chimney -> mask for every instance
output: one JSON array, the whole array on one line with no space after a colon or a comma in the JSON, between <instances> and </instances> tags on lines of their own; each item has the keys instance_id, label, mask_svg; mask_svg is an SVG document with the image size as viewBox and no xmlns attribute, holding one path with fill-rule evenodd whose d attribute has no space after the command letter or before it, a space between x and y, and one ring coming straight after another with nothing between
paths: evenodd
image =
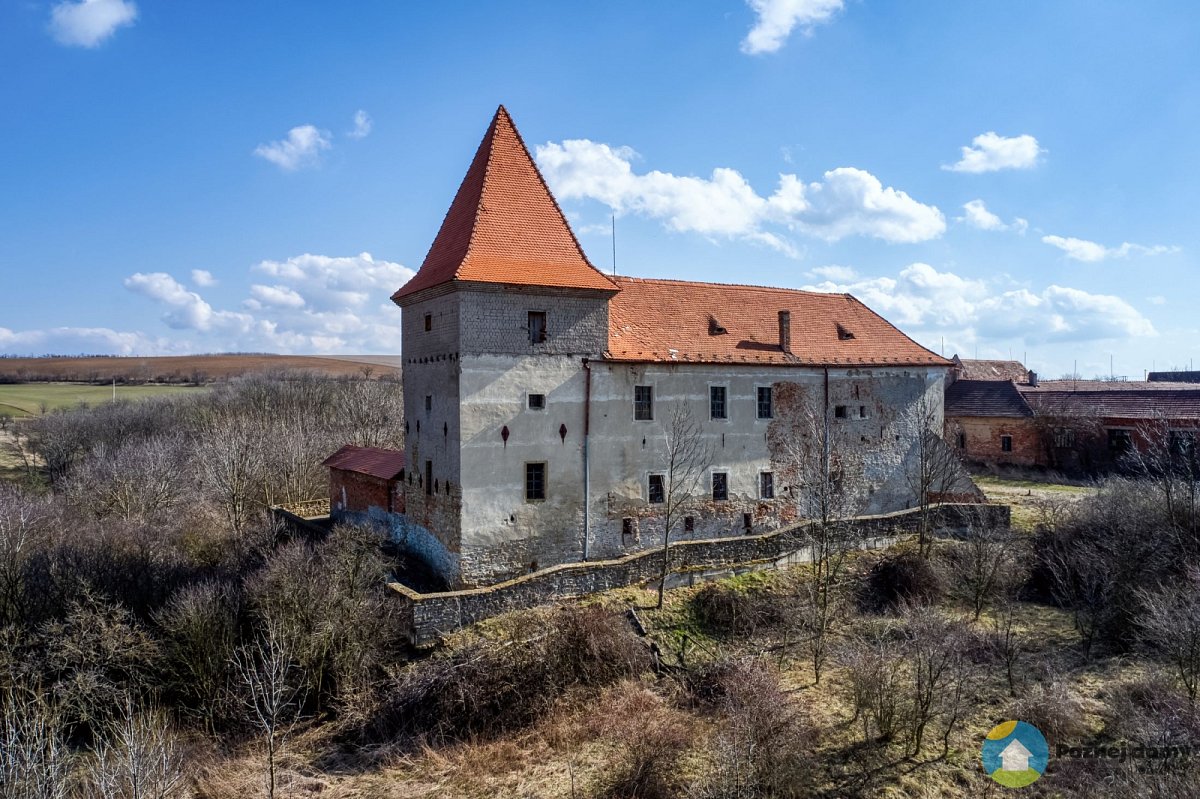
<instances>
[{"instance_id":1,"label":"chimney","mask_svg":"<svg viewBox=\"0 0 1200 799\"><path fill-rule=\"evenodd\" d=\"M1038 387L1038 375L1035 371L1031 370L1028 373L1028 381L1030 386L1034 387Z\"/></svg>"},{"instance_id":2,"label":"chimney","mask_svg":"<svg viewBox=\"0 0 1200 799\"><path fill-rule=\"evenodd\" d=\"M782 310L778 312L779 332L779 344L783 352L787 353L791 353L790 316L790 312L786 310Z\"/></svg>"}]
</instances>

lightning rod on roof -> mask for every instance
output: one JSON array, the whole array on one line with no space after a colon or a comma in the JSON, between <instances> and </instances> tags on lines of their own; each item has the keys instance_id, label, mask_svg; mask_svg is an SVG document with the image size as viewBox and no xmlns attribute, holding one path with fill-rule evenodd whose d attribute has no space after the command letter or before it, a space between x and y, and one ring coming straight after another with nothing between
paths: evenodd
<instances>
[{"instance_id":1,"label":"lightning rod on roof","mask_svg":"<svg viewBox=\"0 0 1200 799\"><path fill-rule=\"evenodd\" d=\"M616 248L615 225L615 212L613 212L612 217L612 270L614 277L617 273L616 258Z\"/></svg>"}]
</instances>

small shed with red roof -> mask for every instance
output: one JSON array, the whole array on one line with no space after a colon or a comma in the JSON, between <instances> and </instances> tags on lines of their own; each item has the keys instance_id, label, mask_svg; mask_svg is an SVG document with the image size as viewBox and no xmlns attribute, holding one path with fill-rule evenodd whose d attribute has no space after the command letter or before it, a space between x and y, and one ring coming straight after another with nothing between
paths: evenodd
<instances>
[{"instance_id":1,"label":"small shed with red roof","mask_svg":"<svg viewBox=\"0 0 1200 799\"><path fill-rule=\"evenodd\" d=\"M321 465L330 468L330 505L332 514L352 512L366 512L373 507L389 512L403 513L403 495L397 493L396 486L405 476L405 456L402 450L346 445L323 461Z\"/></svg>"}]
</instances>

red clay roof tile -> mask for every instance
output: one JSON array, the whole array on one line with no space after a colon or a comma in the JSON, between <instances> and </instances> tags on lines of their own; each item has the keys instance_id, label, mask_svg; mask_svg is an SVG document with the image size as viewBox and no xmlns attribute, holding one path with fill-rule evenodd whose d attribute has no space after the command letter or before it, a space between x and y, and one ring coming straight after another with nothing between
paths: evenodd
<instances>
[{"instance_id":1,"label":"red clay roof tile","mask_svg":"<svg viewBox=\"0 0 1200 799\"><path fill-rule=\"evenodd\" d=\"M465 281L617 291L617 287L588 261L504 106L499 107L418 273L391 297L396 302L424 290L453 281Z\"/></svg>"},{"instance_id":2,"label":"red clay roof tile","mask_svg":"<svg viewBox=\"0 0 1200 799\"><path fill-rule=\"evenodd\" d=\"M682 281L614 277L621 291L609 301L609 360L659 362L740 363L822 366L950 366L951 362L922 347L849 294L829 294L788 289ZM782 351L779 339L779 311L790 311L791 353Z\"/></svg>"},{"instance_id":3,"label":"red clay roof tile","mask_svg":"<svg viewBox=\"0 0 1200 799\"><path fill-rule=\"evenodd\" d=\"M405 456L403 451L372 447L362 447L351 445L345 445L320 464L333 469L364 474L386 480L395 479L405 469Z\"/></svg>"}]
</instances>

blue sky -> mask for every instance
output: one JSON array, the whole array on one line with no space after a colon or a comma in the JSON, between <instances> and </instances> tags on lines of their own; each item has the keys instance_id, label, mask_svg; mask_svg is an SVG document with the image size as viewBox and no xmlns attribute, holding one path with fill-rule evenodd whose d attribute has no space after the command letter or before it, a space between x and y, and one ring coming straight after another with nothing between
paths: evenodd
<instances>
[{"instance_id":1,"label":"blue sky","mask_svg":"<svg viewBox=\"0 0 1200 799\"><path fill-rule=\"evenodd\" d=\"M0 186L0 352L155 354L217 351L398 352L400 314L386 299L419 266L495 107L507 105L597 267L612 268L610 214L617 213L617 265L620 273L851 291L935 352L1023 358L1047 375L1078 372L1136 376L1200 359L1194 271L1200 240L1191 193L1200 180L1196 132L1200 127L1200 6L1189 2L886 2L879 0L710 0L688 3L167 2L163 0L13 1L0 5Z\"/></svg>"}]
</instances>

